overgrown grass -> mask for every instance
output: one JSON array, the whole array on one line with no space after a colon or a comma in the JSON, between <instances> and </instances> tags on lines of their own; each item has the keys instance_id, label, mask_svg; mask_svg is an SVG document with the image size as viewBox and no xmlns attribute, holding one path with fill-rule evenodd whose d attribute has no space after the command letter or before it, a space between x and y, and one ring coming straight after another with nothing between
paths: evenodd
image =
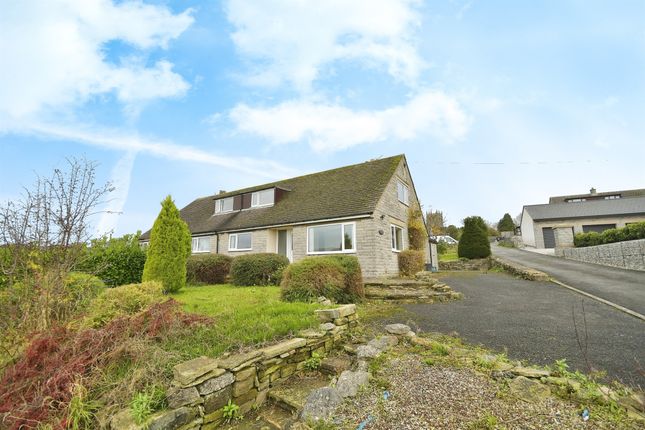
<instances>
[{"instance_id":1,"label":"overgrown grass","mask_svg":"<svg viewBox=\"0 0 645 430\"><path fill-rule=\"evenodd\" d=\"M216 356L228 350L236 349L243 346L261 343L296 333L302 329L314 326L318 323L313 311L322 307L316 303L288 303L280 301L280 288L275 286L251 287L239 287L223 284L224 285L190 286L171 296L182 304L185 311L209 316L215 320L214 324L197 328L190 336L171 340L163 348L177 351L187 357L195 357L201 355Z\"/></svg>"}]
</instances>

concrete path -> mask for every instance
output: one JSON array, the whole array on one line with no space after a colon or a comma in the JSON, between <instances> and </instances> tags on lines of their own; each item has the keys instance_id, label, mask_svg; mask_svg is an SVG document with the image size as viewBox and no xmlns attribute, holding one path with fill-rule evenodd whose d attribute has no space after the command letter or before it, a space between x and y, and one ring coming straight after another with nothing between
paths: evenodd
<instances>
[{"instance_id":1,"label":"concrete path","mask_svg":"<svg viewBox=\"0 0 645 430\"><path fill-rule=\"evenodd\" d=\"M526 281L501 273L471 273L461 272L445 276L442 280L454 289L464 294L463 300L428 305L424 304L405 305L409 324L416 325L420 330L447 333L455 331L468 342L483 345L499 351L507 350L510 358L528 360L532 363L545 365L552 364L555 360L565 358L573 369L587 370L586 360L595 368L605 370L610 378L620 380L628 384L645 388L645 323L611 307L587 298L551 283ZM578 345L574 323L574 314L582 349ZM399 314L387 322L404 322ZM585 324L582 318L586 319L587 340L585 349Z\"/></svg>"},{"instance_id":2,"label":"concrete path","mask_svg":"<svg viewBox=\"0 0 645 430\"><path fill-rule=\"evenodd\" d=\"M493 254L497 256L544 272L556 279L566 284L620 305L639 313L645 315L645 272L622 269L574 261L553 256L543 255L517 249L492 246Z\"/></svg>"}]
</instances>

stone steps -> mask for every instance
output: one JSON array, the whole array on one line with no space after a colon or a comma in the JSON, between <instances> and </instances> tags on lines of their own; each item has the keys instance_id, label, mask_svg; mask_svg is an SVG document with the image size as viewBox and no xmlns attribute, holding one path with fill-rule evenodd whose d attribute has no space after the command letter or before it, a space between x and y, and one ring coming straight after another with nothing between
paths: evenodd
<instances>
[{"instance_id":1,"label":"stone steps","mask_svg":"<svg viewBox=\"0 0 645 430\"><path fill-rule=\"evenodd\" d=\"M317 373L315 376L307 377L309 376L293 377L280 386L275 388L270 389L268 397L272 404L281 408L291 414L298 414L302 410L311 391L329 385L329 379Z\"/></svg>"}]
</instances>

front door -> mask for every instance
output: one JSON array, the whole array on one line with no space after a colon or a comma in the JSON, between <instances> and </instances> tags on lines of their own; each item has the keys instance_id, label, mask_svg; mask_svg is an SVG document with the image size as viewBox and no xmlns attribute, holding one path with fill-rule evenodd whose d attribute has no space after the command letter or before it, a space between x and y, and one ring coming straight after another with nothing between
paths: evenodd
<instances>
[{"instance_id":1,"label":"front door","mask_svg":"<svg viewBox=\"0 0 645 430\"><path fill-rule=\"evenodd\" d=\"M292 239L291 230L278 230L277 245L277 253L286 256L292 262Z\"/></svg>"}]
</instances>

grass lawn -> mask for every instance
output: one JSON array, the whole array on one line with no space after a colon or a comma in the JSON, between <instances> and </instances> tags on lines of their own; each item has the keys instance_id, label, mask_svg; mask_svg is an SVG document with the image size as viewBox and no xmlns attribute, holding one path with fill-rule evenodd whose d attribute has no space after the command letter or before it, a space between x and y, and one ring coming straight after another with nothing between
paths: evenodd
<instances>
[{"instance_id":1,"label":"grass lawn","mask_svg":"<svg viewBox=\"0 0 645 430\"><path fill-rule=\"evenodd\" d=\"M192 358L199 355L216 356L227 350L232 350L247 345L252 345L295 334L300 330L318 325L317 319L314 315L314 310L322 308L319 304L299 303L288 303L280 301L280 288L275 286L255 287L240 287L229 285L209 285L207 286L190 286L171 296L183 304L185 311L209 316L214 319L214 324L197 329L188 337L173 340L167 347Z\"/></svg>"},{"instance_id":2,"label":"grass lawn","mask_svg":"<svg viewBox=\"0 0 645 430\"><path fill-rule=\"evenodd\" d=\"M439 254L439 261L454 261L459 259L457 252L457 246L454 246L454 245L449 247L447 251L443 254Z\"/></svg>"}]
</instances>

